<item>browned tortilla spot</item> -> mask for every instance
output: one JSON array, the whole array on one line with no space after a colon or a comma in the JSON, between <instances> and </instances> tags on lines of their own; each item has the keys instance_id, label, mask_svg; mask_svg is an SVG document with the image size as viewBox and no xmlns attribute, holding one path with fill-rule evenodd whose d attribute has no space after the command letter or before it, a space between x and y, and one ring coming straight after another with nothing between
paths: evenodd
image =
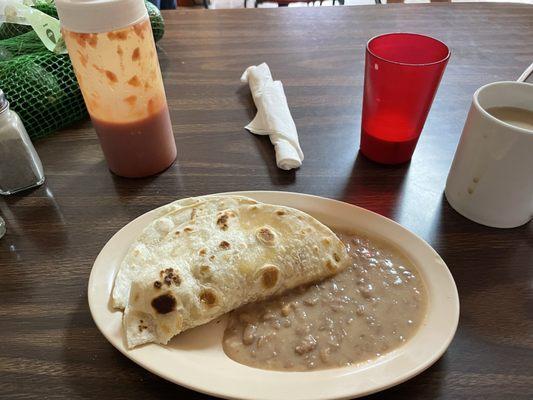
<instances>
[{"instance_id":1,"label":"browned tortilla spot","mask_svg":"<svg viewBox=\"0 0 533 400\"><path fill-rule=\"evenodd\" d=\"M273 265L269 265L264 267L261 269L261 281L264 288L269 289L275 287L278 281L279 277L279 268Z\"/></svg>"},{"instance_id":2,"label":"browned tortilla spot","mask_svg":"<svg viewBox=\"0 0 533 400\"><path fill-rule=\"evenodd\" d=\"M154 284L154 288L159 289L162 287L162 283L159 281L155 281Z\"/></svg>"},{"instance_id":3,"label":"browned tortilla spot","mask_svg":"<svg viewBox=\"0 0 533 400\"><path fill-rule=\"evenodd\" d=\"M204 256L206 255L207 249L203 248L199 250L199 254L200 256Z\"/></svg>"},{"instance_id":4,"label":"browned tortilla spot","mask_svg":"<svg viewBox=\"0 0 533 400\"><path fill-rule=\"evenodd\" d=\"M211 255L209 258L209 260L213 261L215 259L215 255Z\"/></svg>"},{"instance_id":5,"label":"browned tortilla spot","mask_svg":"<svg viewBox=\"0 0 533 400\"><path fill-rule=\"evenodd\" d=\"M270 245L274 244L276 237L272 230L266 227L264 227L259 229L258 230L256 234L256 235L259 241L260 241L265 244Z\"/></svg>"},{"instance_id":6,"label":"browned tortilla spot","mask_svg":"<svg viewBox=\"0 0 533 400\"><path fill-rule=\"evenodd\" d=\"M207 265L202 265L197 268L195 272L195 277L198 279L205 281L210 279L211 277L211 270L209 266Z\"/></svg>"},{"instance_id":7,"label":"browned tortilla spot","mask_svg":"<svg viewBox=\"0 0 533 400\"><path fill-rule=\"evenodd\" d=\"M173 295L169 293L165 293L157 297L152 300L151 305L159 314L166 314L172 312L176 307L177 302Z\"/></svg>"},{"instance_id":8,"label":"browned tortilla spot","mask_svg":"<svg viewBox=\"0 0 533 400\"><path fill-rule=\"evenodd\" d=\"M170 287L173 282L178 287L181 283L181 279L178 273L173 270L175 269L171 268L168 268L163 271L160 271L160 276L165 284Z\"/></svg>"},{"instance_id":9,"label":"browned tortilla spot","mask_svg":"<svg viewBox=\"0 0 533 400\"><path fill-rule=\"evenodd\" d=\"M217 226L219 226L222 230L226 230L228 229L228 225L227 223L230 216L230 213L226 212L222 212L224 213L219 214L217 221Z\"/></svg>"},{"instance_id":10,"label":"browned tortilla spot","mask_svg":"<svg viewBox=\"0 0 533 400\"><path fill-rule=\"evenodd\" d=\"M328 270L335 273L336 269L333 263L329 260L327 260L325 265Z\"/></svg>"},{"instance_id":11,"label":"browned tortilla spot","mask_svg":"<svg viewBox=\"0 0 533 400\"><path fill-rule=\"evenodd\" d=\"M227 222L229 217L228 214L224 213L220 214L217 220L217 225L221 225L226 223Z\"/></svg>"},{"instance_id":12,"label":"browned tortilla spot","mask_svg":"<svg viewBox=\"0 0 533 400\"><path fill-rule=\"evenodd\" d=\"M333 253L333 257L336 262L339 262L340 261L340 257L337 253Z\"/></svg>"},{"instance_id":13,"label":"browned tortilla spot","mask_svg":"<svg viewBox=\"0 0 533 400\"><path fill-rule=\"evenodd\" d=\"M322 243L325 245L329 245L331 242L332 241L328 238L326 237L322 239Z\"/></svg>"},{"instance_id":14,"label":"browned tortilla spot","mask_svg":"<svg viewBox=\"0 0 533 400\"><path fill-rule=\"evenodd\" d=\"M185 227L184 230L184 232L191 232L194 230L190 227Z\"/></svg>"},{"instance_id":15,"label":"browned tortilla spot","mask_svg":"<svg viewBox=\"0 0 533 400\"><path fill-rule=\"evenodd\" d=\"M214 290L209 288L208 288L201 290L200 297L200 301L207 306L210 307L214 306L217 302L217 298L216 294Z\"/></svg>"},{"instance_id":16,"label":"browned tortilla spot","mask_svg":"<svg viewBox=\"0 0 533 400\"><path fill-rule=\"evenodd\" d=\"M276 213L278 216L281 216L286 214L286 212L282 210L277 210Z\"/></svg>"},{"instance_id":17,"label":"browned tortilla spot","mask_svg":"<svg viewBox=\"0 0 533 400\"><path fill-rule=\"evenodd\" d=\"M224 240L220 242L219 247L225 250L229 249L230 247L230 243Z\"/></svg>"}]
</instances>

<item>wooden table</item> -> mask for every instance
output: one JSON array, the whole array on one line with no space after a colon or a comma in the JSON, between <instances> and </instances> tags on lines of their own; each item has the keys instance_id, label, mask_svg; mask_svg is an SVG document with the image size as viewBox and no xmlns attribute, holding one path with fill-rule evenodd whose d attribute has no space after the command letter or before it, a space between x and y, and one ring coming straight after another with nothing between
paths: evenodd
<instances>
[{"instance_id":1,"label":"wooden table","mask_svg":"<svg viewBox=\"0 0 533 400\"><path fill-rule=\"evenodd\" d=\"M461 318L457 334L447 353L433 367L408 382L371 397L417 399L533 399L533 320L532 316L533 224L509 230L490 229L466 220L451 209L443 197L445 181L473 92L480 86L496 80L514 80L533 59L533 6L519 5L471 4L443 4L210 11L186 10L165 13L167 32L161 44L160 55L179 153L177 164L159 176L140 180L123 179L109 174L90 123L83 123L38 142L36 146L44 164L47 180L44 186L30 193L3 198L0 207L9 229L0 244L0 399L160 399L208 398L162 380L134 364L113 348L96 329L88 310L86 289L91 266L98 252L115 231L140 214L178 198L222 191L265 189L310 193L348 201L392 218L424 238L441 254L455 277L461 300ZM399 167L379 166L358 155L364 47L368 38L387 31L414 31L436 36L451 46L452 56L412 162ZM255 114L248 88L238 81L245 67L267 61L276 79L282 79L306 158L300 171L284 172L275 167L273 150L267 138L254 137L242 128Z\"/></svg>"}]
</instances>

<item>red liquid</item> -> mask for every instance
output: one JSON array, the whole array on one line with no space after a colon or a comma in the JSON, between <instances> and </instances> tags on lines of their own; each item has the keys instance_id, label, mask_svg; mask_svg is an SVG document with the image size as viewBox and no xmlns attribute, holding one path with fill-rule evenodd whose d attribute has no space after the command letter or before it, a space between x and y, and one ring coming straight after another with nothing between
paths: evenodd
<instances>
[{"instance_id":1,"label":"red liquid","mask_svg":"<svg viewBox=\"0 0 533 400\"><path fill-rule=\"evenodd\" d=\"M364 118L361 130L361 139L360 150L365 156L374 161L385 164L397 164L404 163L410 160L414 151L424 123L425 118L421 118L414 120L405 117L405 113L389 112L383 110L372 118ZM371 108L367 107L365 111Z\"/></svg>"},{"instance_id":2,"label":"red liquid","mask_svg":"<svg viewBox=\"0 0 533 400\"><path fill-rule=\"evenodd\" d=\"M101 146L110 170L116 174L125 177L146 177L162 171L169 167L176 158L177 152L168 110L166 106L159 111L144 119L128 123L119 123L102 121L92 117L92 122L100 141Z\"/></svg>"},{"instance_id":3,"label":"red liquid","mask_svg":"<svg viewBox=\"0 0 533 400\"><path fill-rule=\"evenodd\" d=\"M366 130L362 129L361 134L361 139L360 150L365 156L374 161L384 164L398 164L410 161L418 140L418 136L412 139L404 141L390 141L376 137L368 133Z\"/></svg>"}]
</instances>

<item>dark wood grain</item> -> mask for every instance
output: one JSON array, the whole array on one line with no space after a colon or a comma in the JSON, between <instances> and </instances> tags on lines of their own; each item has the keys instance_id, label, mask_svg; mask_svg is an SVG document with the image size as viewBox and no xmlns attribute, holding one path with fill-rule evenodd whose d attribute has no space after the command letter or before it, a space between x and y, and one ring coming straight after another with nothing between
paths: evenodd
<instances>
[{"instance_id":1,"label":"dark wood grain","mask_svg":"<svg viewBox=\"0 0 533 400\"><path fill-rule=\"evenodd\" d=\"M115 231L140 214L177 198L223 191L265 189L310 193L348 201L396 220L428 241L445 259L457 282L462 308L458 332L449 350L433 367L410 381L375 396L371 399L533 399L533 224L509 230L490 229L466 220L451 209L442 196L445 181L473 92L480 86L491 81L516 79L533 58L533 7L523 5L467 4L338 7L212 11L188 10L165 12L166 34L160 45L160 55L179 154L177 163L159 176L132 181L109 174L91 124L85 122L36 143L48 180L39 190L0 199L0 209L9 231L0 242L0 399L134 399L207 398L162 380L139 367L115 350L96 329L88 310L86 289L91 266L98 252ZM364 47L369 37L388 31L411 31L433 35L447 43L453 53L412 163L397 167L381 167L358 155ZM301 170L286 173L276 168L269 139L256 137L242 129L255 112L248 89L238 81L245 67L267 61L276 79L282 79L306 157ZM209 380L209 369L206 365L205 380Z\"/></svg>"}]
</instances>

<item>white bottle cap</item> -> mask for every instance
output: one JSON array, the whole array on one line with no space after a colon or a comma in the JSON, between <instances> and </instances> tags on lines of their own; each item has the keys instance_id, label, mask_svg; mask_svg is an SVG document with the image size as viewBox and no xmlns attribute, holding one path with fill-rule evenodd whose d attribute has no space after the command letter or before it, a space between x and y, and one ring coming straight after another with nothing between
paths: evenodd
<instances>
[{"instance_id":1,"label":"white bottle cap","mask_svg":"<svg viewBox=\"0 0 533 400\"><path fill-rule=\"evenodd\" d=\"M134 24L146 17L148 15L144 0L56 0L55 3L62 27L69 31L80 33L98 33L114 31Z\"/></svg>"}]
</instances>

